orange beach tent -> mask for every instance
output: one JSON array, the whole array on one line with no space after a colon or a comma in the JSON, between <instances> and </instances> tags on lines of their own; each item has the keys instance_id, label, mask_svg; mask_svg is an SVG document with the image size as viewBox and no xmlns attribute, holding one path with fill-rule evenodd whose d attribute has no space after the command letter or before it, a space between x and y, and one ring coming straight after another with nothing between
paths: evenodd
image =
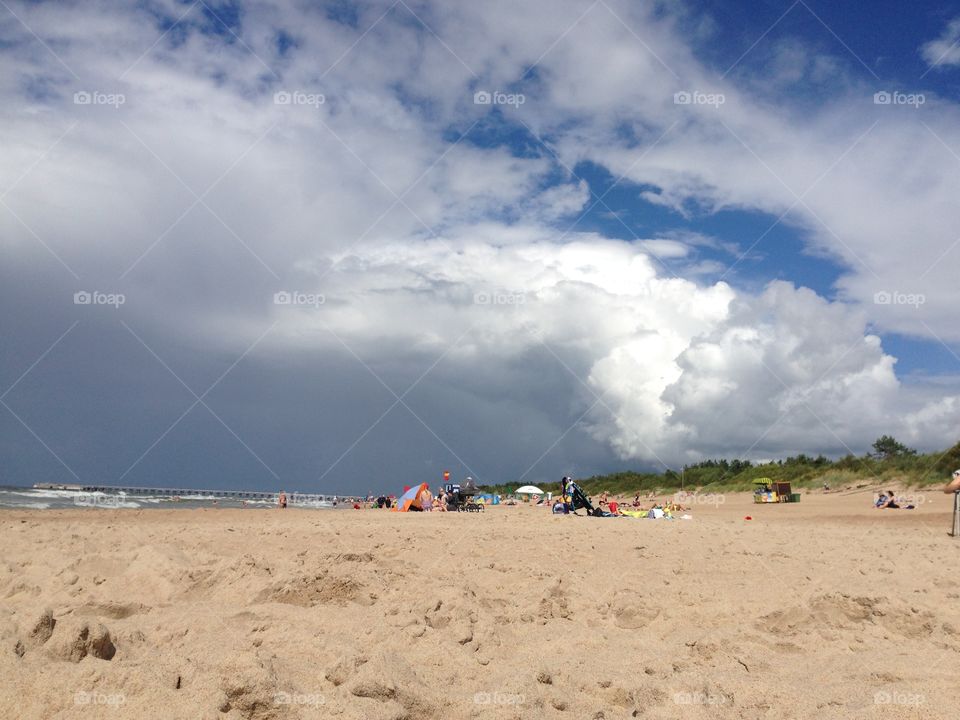
<instances>
[{"instance_id":1,"label":"orange beach tent","mask_svg":"<svg viewBox=\"0 0 960 720\"><path fill-rule=\"evenodd\" d=\"M392 510L395 512L408 512L412 505L418 509L422 509L422 503L427 503L430 493L428 483L422 483L407 490L396 502Z\"/></svg>"}]
</instances>

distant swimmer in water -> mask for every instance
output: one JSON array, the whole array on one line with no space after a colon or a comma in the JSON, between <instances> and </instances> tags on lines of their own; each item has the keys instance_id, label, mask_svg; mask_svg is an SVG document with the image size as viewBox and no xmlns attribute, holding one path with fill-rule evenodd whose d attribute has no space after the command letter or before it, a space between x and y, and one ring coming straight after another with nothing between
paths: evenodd
<instances>
[{"instance_id":1,"label":"distant swimmer in water","mask_svg":"<svg viewBox=\"0 0 960 720\"><path fill-rule=\"evenodd\" d=\"M285 491L281 490L278 497L278 508L283 509L287 508L287 499Z\"/></svg>"}]
</instances>

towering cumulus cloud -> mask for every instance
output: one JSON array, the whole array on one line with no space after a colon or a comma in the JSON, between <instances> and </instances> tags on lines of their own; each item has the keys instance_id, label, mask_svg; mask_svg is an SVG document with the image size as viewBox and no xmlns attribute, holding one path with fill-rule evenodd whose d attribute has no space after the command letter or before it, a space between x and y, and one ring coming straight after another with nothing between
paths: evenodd
<instances>
[{"instance_id":1,"label":"towering cumulus cloud","mask_svg":"<svg viewBox=\"0 0 960 720\"><path fill-rule=\"evenodd\" d=\"M285 316L283 327L293 342L303 342L304 328L313 327L318 342L331 343L328 332L362 353L383 354L421 364L442 354L444 364L456 368L451 381L478 376L485 378L481 391L507 392L539 384L546 372L565 379L574 417L581 416L591 435L624 458L669 463L720 454L785 454L827 448L840 452L863 447L891 427L907 437L930 444L948 442L952 429L943 417L956 409L956 399L929 401L902 388L894 373L895 358L883 352L878 336L867 333L864 313L845 304L826 301L810 290L777 280L756 295L736 291L724 282L705 284L658 273L655 260L636 243L579 237L558 245L545 240L521 240L504 246L471 237L463 239L365 248L338 260L333 271L321 271L330 294L322 312ZM531 365L516 362L526 356L539 358Z\"/></svg>"}]
</instances>

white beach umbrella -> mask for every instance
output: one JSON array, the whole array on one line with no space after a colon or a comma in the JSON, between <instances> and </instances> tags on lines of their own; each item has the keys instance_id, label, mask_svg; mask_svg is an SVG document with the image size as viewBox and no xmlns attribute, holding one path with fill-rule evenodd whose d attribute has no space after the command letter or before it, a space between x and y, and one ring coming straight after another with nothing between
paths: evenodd
<instances>
[{"instance_id":1,"label":"white beach umbrella","mask_svg":"<svg viewBox=\"0 0 960 720\"><path fill-rule=\"evenodd\" d=\"M517 494L545 495L545 492L535 486L529 485L521 487L514 492Z\"/></svg>"}]
</instances>

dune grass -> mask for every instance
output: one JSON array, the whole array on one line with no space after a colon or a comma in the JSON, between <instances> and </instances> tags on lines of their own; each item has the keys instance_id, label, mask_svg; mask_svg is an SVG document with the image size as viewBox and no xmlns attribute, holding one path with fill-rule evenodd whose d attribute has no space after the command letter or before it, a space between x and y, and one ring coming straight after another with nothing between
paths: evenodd
<instances>
[{"instance_id":1,"label":"dune grass","mask_svg":"<svg viewBox=\"0 0 960 720\"><path fill-rule=\"evenodd\" d=\"M680 471L668 470L658 473L629 471L576 479L587 494L594 495L605 491L613 495L625 495L672 492L680 489L710 492L752 491L754 479L769 478L774 481L790 481L796 490L827 485L834 489L892 485L910 487L922 487L945 483L954 469L960 468L960 442L946 451L920 454L902 446L888 454L876 453L859 456L850 455L833 460L820 456L814 458L802 455L762 464L735 459L709 460L683 467ZM509 495L526 482L483 485L483 491ZM537 485L546 492L560 493L560 485L559 481Z\"/></svg>"}]
</instances>

